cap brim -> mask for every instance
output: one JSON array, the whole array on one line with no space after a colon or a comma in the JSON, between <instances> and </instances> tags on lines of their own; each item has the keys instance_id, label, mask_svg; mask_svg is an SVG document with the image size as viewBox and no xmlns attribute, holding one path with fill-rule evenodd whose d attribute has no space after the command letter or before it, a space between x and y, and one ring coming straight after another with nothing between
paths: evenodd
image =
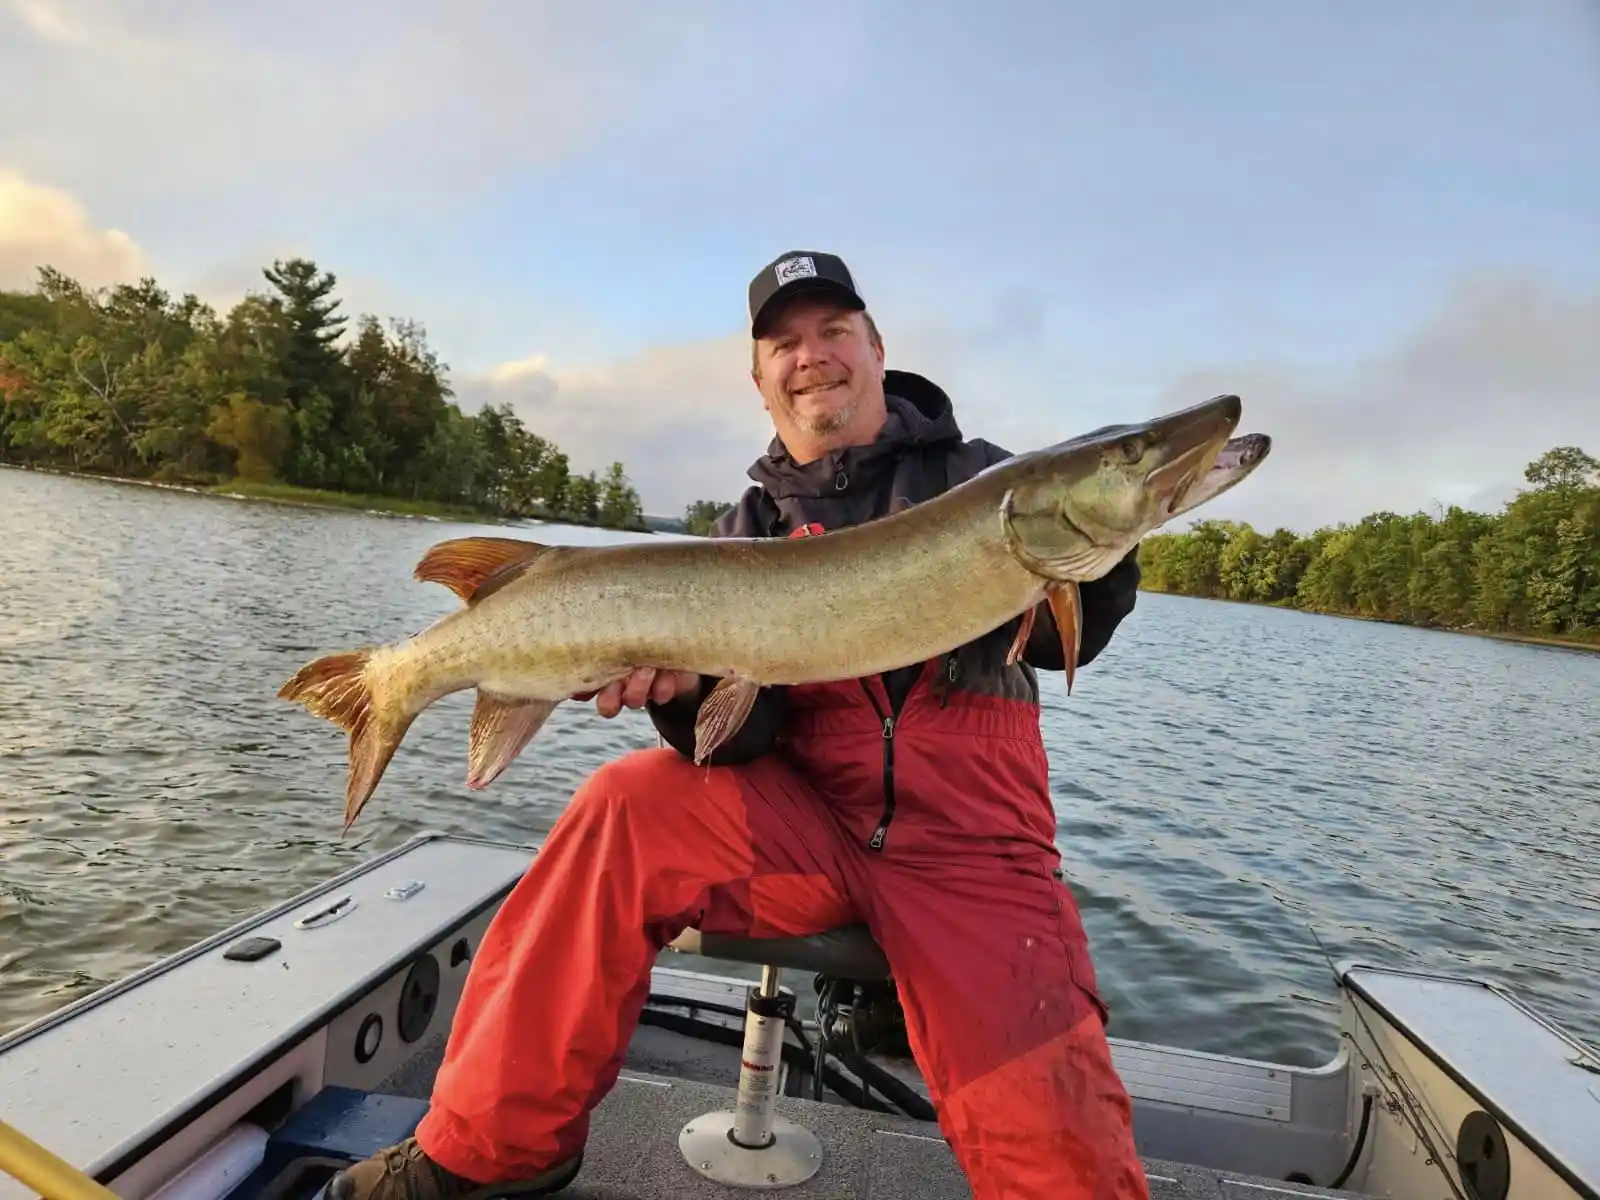
<instances>
[{"instance_id":1,"label":"cap brim","mask_svg":"<svg viewBox=\"0 0 1600 1200\"><path fill-rule=\"evenodd\" d=\"M860 296L843 285L832 280L816 278L805 278L786 284L773 293L761 306L751 323L751 336L759 339L770 322L783 307L801 295L812 294L827 294L845 307L854 311L864 311L866 306Z\"/></svg>"}]
</instances>

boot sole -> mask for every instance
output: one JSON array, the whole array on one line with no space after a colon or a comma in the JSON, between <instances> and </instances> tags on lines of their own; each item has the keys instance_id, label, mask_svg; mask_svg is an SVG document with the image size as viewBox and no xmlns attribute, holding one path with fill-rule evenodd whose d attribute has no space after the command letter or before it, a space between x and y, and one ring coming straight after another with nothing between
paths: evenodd
<instances>
[{"instance_id":1,"label":"boot sole","mask_svg":"<svg viewBox=\"0 0 1600 1200\"><path fill-rule=\"evenodd\" d=\"M554 1169L554 1173L544 1178L523 1182L507 1181L486 1185L454 1196L450 1200L498 1200L502 1198L540 1196L553 1194L566 1188L575 1180L583 1165L583 1154L581 1153L566 1164Z\"/></svg>"}]
</instances>

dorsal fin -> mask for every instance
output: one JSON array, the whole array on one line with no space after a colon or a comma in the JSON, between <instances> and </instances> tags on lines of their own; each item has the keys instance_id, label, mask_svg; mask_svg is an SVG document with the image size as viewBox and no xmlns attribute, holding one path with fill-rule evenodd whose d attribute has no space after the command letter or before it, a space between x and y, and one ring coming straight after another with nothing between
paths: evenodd
<instances>
[{"instance_id":1,"label":"dorsal fin","mask_svg":"<svg viewBox=\"0 0 1600 1200\"><path fill-rule=\"evenodd\" d=\"M414 577L421 581L439 583L449 588L468 605L481 600L520 575L532 565L564 548L518 539L481 536L450 540L436 544L427 551L414 570Z\"/></svg>"}]
</instances>

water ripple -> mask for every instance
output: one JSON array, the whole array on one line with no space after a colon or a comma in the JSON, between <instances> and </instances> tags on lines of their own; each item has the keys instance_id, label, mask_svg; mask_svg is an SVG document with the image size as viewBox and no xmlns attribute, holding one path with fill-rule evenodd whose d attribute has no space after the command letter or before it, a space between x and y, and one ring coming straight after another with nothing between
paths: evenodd
<instances>
[{"instance_id":1,"label":"water ripple","mask_svg":"<svg viewBox=\"0 0 1600 1200\"><path fill-rule=\"evenodd\" d=\"M1600 774L1600 656L1271 610L1146 595L1102 658L1083 671L1070 698L1058 678L1046 679L1044 704L1061 843L1118 1035L1311 1065L1333 1053L1333 986L1324 953L1478 974L1505 983L1586 1038L1600 1042L1600 835L1594 781ZM655 744L653 730L637 713L604 723L589 708L563 707L506 777L482 794L463 788L469 696L452 696L420 717L358 828L340 839L345 740L273 694L310 655L413 632L455 606L447 591L413 584L409 572L428 544L478 528L260 505L0 470L0 1031L45 1012L427 828L522 840L542 835L587 773L623 750ZM566 529L532 535L578 540L607 536Z\"/></svg>"}]
</instances>

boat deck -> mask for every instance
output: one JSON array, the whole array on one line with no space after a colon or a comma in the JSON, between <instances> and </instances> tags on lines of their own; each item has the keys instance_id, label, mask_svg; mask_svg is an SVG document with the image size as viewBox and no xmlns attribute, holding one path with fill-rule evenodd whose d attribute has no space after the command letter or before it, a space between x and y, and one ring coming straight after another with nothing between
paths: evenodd
<instances>
[{"instance_id":1,"label":"boat deck","mask_svg":"<svg viewBox=\"0 0 1600 1200\"><path fill-rule=\"evenodd\" d=\"M313 1200L318 1179L292 1172L332 1170L328 1163L364 1157L410 1133L426 1107L459 991L494 907L527 868L528 849L469 839L421 836L0 1040L0 1096L28 1096L26 1113L5 1114L44 1146L130 1195L145 1195L234 1121L250 1122L278 1096L311 1094L304 1109L260 1120L271 1131L264 1158L234 1200ZM623 1078L595 1112L585 1168L565 1194L576 1200L646 1200L738 1195L704 1179L679 1155L679 1131L696 1116L734 1106L745 983L658 967L667 994L707 1001L692 1037L658 1011L631 1039ZM1217 1061L1150 1063L1149 1048L1118 1046L1119 1065L1146 1117L1145 1136L1172 1154L1213 1130L1226 1139L1271 1135L1283 1161L1314 1162L1331 1175L1321 1112L1332 1093L1268 1065ZM936 1124L859 1108L834 1093L827 1102L782 1096L778 1112L810 1129L823 1145L823 1165L812 1181L784 1191L799 1197L943 1200L971 1194ZM1357 1195L1147 1157L1154 1200L1284 1200ZM370 1029L380 1029L381 1047L372 1063L356 1053ZM0 1200L32 1194L0 1174ZM1243 1153L1231 1145L1232 1162L1269 1161L1275 1156ZM229 958L230 948L266 942L265 951Z\"/></svg>"},{"instance_id":2,"label":"boat deck","mask_svg":"<svg viewBox=\"0 0 1600 1200\"><path fill-rule=\"evenodd\" d=\"M685 1163L678 1150L678 1131L698 1115L732 1106L739 1053L732 1047L695 1043L663 1030L640 1028L617 1085L595 1111L583 1170L562 1196L577 1200L692 1200L750 1195L707 1181ZM784 1096L777 1101L777 1114L805 1125L822 1143L823 1166L810 1182L771 1194L858 1200L964 1200L973 1194L936 1126L843 1105ZM1327 1200L1360 1194L1212 1170L1146 1158L1145 1167L1153 1200ZM409 1066L374 1089L381 1093L427 1099L443 1049L442 1037Z\"/></svg>"}]
</instances>

